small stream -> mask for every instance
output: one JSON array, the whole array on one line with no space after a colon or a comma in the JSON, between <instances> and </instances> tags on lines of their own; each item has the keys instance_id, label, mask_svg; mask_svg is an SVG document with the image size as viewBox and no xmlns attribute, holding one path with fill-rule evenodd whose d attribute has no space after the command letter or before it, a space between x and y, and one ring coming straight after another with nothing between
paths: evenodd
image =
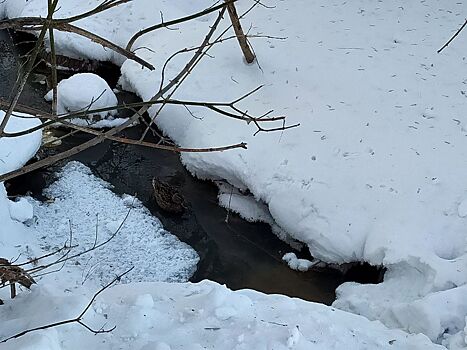
<instances>
[{"instance_id":1,"label":"small stream","mask_svg":"<svg viewBox=\"0 0 467 350\"><path fill-rule=\"evenodd\" d=\"M335 290L338 285L347 280L357 280L363 282L377 282L379 274L376 269L365 266L353 268L346 276L331 269L301 273L291 270L281 259L284 254L295 250L274 235L268 225L260 223L250 223L242 219L237 215L230 214L229 223L224 222L228 212L217 204L217 187L211 182L199 180L191 176L182 165L178 155L174 153L106 141L71 158L87 165L98 176L112 184L116 193L136 194L146 207L161 220L166 229L194 248L201 257L198 268L191 281L195 282L205 279L210 279L226 285L232 289L250 288L268 293L279 293L327 304L332 303L335 298ZM153 198L151 179L156 176L177 187L189 206L183 215L179 216L168 214L160 210ZM8 33L0 32L0 96L7 99L16 78L17 56ZM42 190L53 181L53 174L62 164L28 174L10 181L8 189L10 195L20 195L30 191L34 197L41 199ZM50 107L43 99L47 86L30 81L22 97L21 103L48 111ZM91 136L84 134L76 134L72 137L66 138L60 146L44 152L59 152L70 148L88 140ZM105 69L101 74L109 83L111 87L115 86L119 70L115 68ZM136 139L141 134L142 125L125 130L122 136ZM118 96L121 101L130 102L137 100L135 95L123 93ZM148 136L148 141L152 142L157 141Z\"/></svg>"}]
</instances>

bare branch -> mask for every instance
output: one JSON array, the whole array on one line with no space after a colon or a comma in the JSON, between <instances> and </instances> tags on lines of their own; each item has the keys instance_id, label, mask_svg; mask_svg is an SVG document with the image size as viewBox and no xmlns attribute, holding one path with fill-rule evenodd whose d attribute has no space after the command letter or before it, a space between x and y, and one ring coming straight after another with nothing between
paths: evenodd
<instances>
[{"instance_id":1,"label":"bare branch","mask_svg":"<svg viewBox=\"0 0 467 350\"><path fill-rule=\"evenodd\" d=\"M131 268L119 275L114 278L113 280L96 292L90 301L79 315L75 318L70 319L32 328L25 330L7 338L0 341L0 343L4 343L10 340L18 338L25 335L36 331L43 330L55 327L73 323L77 323L85 328L91 332L95 334L108 333L114 330L117 327L115 326L109 329L103 329L95 330L90 327L82 320L86 313L99 295L127 274L135 267L131 267Z\"/></svg>"},{"instance_id":2,"label":"bare branch","mask_svg":"<svg viewBox=\"0 0 467 350\"><path fill-rule=\"evenodd\" d=\"M177 24L185 22L201 17L224 8L227 4L232 4L239 0L226 0L225 3L215 6L209 8L191 15L180 18L166 22L162 21L161 23L148 27L138 32L132 36L128 43L126 47L127 50L131 50L136 40L140 37L150 32L163 28Z\"/></svg>"},{"instance_id":3,"label":"bare branch","mask_svg":"<svg viewBox=\"0 0 467 350\"><path fill-rule=\"evenodd\" d=\"M112 136L123 130L134 122L150 108L147 105L142 107L130 118L126 122L103 133L90 140L61 153L51 156L47 158L25 166L19 169L0 175L0 181L5 181L26 173L48 166L73 155L81 152L104 141L107 137ZM167 92L169 91L181 81L185 75L191 71L197 63L200 56L202 56L203 50L199 49L186 65L173 80L172 80L150 100L151 102L156 101ZM204 41L209 42L223 16L225 9L225 7L219 14L210 31Z\"/></svg>"},{"instance_id":4,"label":"bare branch","mask_svg":"<svg viewBox=\"0 0 467 350\"><path fill-rule=\"evenodd\" d=\"M27 62L25 71L22 77L17 85L15 90L15 94L11 103L0 125L0 137L2 136L6 126L11 116L23 90L26 84L28 78L31 72L40 49L45 37L47 30L48 26L44 25L40 33L36 44ZM58 0L53 0L53 2L49 8L49 12L46 21L47 24L52 18L53 12L58 4Z\"/></svg>"},{"instance_id":5,"label":"bare branch","mask_svg":"<svg viewBox=\"0 0 467 350\"><path fill-rule=\"evenodd\" d=\"M467 19L466 19L462 26L458 29L456 33L436 52L439 53L440 53L453 41L466 26L467 24Z\"/></svg>"}]
</instances>

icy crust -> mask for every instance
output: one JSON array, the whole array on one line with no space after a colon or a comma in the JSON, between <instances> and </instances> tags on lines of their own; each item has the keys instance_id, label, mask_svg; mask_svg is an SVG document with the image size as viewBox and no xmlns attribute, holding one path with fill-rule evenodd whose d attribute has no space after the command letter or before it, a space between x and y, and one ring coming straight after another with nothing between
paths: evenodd
<instances>
[{"instance_id":1,"label":"icy crust","mask_svg":"<svg viewBox=\"0 0 467 350\"><path fill-rule=\"evenodd\" d=\"M86 348L92 349L173 350L231 349L242 350L262 349L295 350L371 349L426 350L443 349L433 344L423 335L409 335L400 331L390 331L378 322L371 322L364 318L321 305L278 295L267 295L249 290L234 291L210 281L205 281L195 284L142 283L116 286L104 292L97 300L84 319L89 325L98 329L104 324L108 327L117 326L113 333L94 335L78 325L70 325L31 334L4 344L2 349L28 350L34 344L34 349L47 349L76 350ZM85 296L72 295L41 286L34 288L31 294L20 296L13 309L14 319L6 317L4 313L0 314L0 339L19 330L26 321L31 327L37 325L40 315L47 314L48 318L57 320L72 316L80 311L88 301ZM9 301L6 308L14 303Z\"/></svg>"},{"instance_id":2,"label":"icy crust","mask_svg":"<svg viewBox=\"0 0 467 350\"><path fill-rule=\"evenodd\" d=\"M43 203L34 201L34 228L40 233L42 246L51 249L61 247L70 236L70 223L74 242L79 245L78 251L92 247L96 239L96 229L98 244L106 240L121 227L118 233L109 243L98 249L77 259L83 270L82 280L90 278L106 283L114 278L115 274L134 266L133 270L126 281L138 282L143 281L165 281L180 282L187 281L195 271L199 258L196 252L186 244L179 241L175 236L164 230L159 220L151 215L149 211L135 198L130 196L119 197L110 190L110 185L92 174L89 168L78 162L69 162L58 175L58 180L43 192L51 200Z\"/></svg>"}]
</instances>

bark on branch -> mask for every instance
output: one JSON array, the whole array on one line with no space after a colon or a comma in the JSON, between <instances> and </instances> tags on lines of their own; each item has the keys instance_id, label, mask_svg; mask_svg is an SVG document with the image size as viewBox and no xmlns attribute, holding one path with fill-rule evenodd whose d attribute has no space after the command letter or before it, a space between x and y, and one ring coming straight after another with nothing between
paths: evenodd
<instances>
[{"instance_id":1,"label":"bark on branch","mask_svg":"<svg viewBox=\"0 0 467 350\"><path fill-rule=\"evenodd\" d=\"M242 28L238 14L235 7L235 3L228 3L227 6L228 11L232 24L234 30L238 40L239 44L244 56L247 63L251 63L255 61L255 56L250 47L246 36Z\"/></svg>"}]
</instances>

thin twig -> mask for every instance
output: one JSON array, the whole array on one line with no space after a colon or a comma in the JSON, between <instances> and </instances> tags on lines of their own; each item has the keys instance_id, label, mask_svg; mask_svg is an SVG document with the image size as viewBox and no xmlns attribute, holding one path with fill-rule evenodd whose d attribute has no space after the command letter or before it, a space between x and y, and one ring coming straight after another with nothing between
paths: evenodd
<instances>
[{"instance_id":1,"label":"thin twig","mask_svg":"<svg viewBox=\"0 0 467 350\"><path fill-rule=\"evenodd\" d=\"M0 125L0 137L1 137L19 99L28 79L40 50L42 44L44 40L48 27L48 25L52 18L55 9L58 3L58 0L54 0L49 8L49 12L45 23L41 30L36 44L27 62L25 70L18 84L17 83L15 94L11 103Z\"/></svg>"},{"instance_id":2,"label":"thin twig","mask_svg":"<svg viewBox=\"0 0 467 350\"><path fill-rule=\"evenodd\" d=\"M458 29L456 33L436 52L439 53L440 53L453 41L466 26L467 24L467 19L466 19L462 26Z\"/></svg>"},{"instance_id":3,"label":"thin twig","mask_svg":"<svg viewBox=\"0 0 467 350\"><path fill-rule=\"evenodd\" d=\"M55 327L73 323L77 323L79 324L91 332L95 334L108 333L113 331L117 327L115 326L109 329L101 329L97 330L93 329L86 324L82 320L86 313L90 308L98 296L107 289L131 271L132 271L134 267L132 267L121 274L117 276L110 282L94 294L92 298L83 310L78 316L74 318L45 325L28 329L20 332L14 335L0 341L0 343L4 343L10 340L18 338L23 336L29 333L34 332L39 330L43 330Z\"/></svg>"}]
</instances>

